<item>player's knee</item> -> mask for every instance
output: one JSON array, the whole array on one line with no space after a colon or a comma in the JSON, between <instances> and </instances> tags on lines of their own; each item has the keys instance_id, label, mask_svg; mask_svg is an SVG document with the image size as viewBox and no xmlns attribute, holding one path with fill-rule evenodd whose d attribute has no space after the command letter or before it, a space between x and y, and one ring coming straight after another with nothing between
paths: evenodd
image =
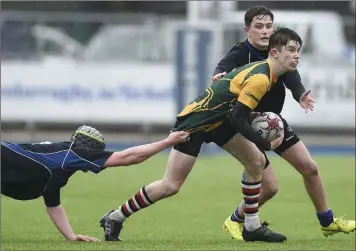
<instances>
[{"instance_id":1,"label":"player's knee","mask_svg":"<svg viewBox=\"0 0 356 251\"><path fill-rule=\"evenodd\" d=\"M278 187L277 183L270 183L266 188L265 186L264 191L265 197L267 197L269 199L273 198L278 192Z\"/></svg>"},{"instance_id":2,"label":"player's knee","mask_svg":"<svg viewBox=\"0 0 356 251\"><path fill-rule=\"evenodd\" d=\"M260 153L258 154L257 154L255 158L253 158L250 162L250 166L255 170L258 172L262 172L265 166L266 160L265 156L261 153Z\"/></svg>"},{"instance_id":3,"label":"player's knee","mask_svg":"<svg viewBox=\"0 0 356 251\"><path fill-rule=\"evenodd\" d=\"M174 195L178 193L181 187L181 184L178 182L166 182L164 188L164 192L166 197L169 197Z\"/></svg>"},{"instance_id":4,"label":"player's knee","mask_svg":"<svg viewBox=\"0 0 356 251\"><path fill-rule=\"evenodd\" d=\"M245 166L246 171L251 175L260 175L263 171L265 163L265 161L266 161L264 156L261 152L261 155L258 155L254 158L249 161Z\"/></svg>"},{"instance_id":5,"label":"player's knee","mask_svg":"<svg viewBox=\"0 0 356 251\"><path fill-rule=\"evenodd\" d=\"M318 168L316 164L313 160L308 160L310 161L307 161L299 163L299 167L298 168L303 176L315 176L319 175Z\"/></svg>"},{"instance_id":6,"label":"player's knee","mask_svg":"<svg viewBox=\"0 0 356 251\"><path fill-rule=\"evenodd\" d=\"M315 176L319 175L317 164L312 160L308 163L308 174L311 176Z\"/></svg>"}]
</instances>

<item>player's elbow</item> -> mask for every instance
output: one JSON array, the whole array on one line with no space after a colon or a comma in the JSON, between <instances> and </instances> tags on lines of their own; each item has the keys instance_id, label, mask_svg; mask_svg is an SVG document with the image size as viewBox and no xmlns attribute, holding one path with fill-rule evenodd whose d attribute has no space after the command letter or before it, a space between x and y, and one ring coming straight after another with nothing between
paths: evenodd
<instances>
[{"instance_id":1,"label":"player's elbow","mask_svg":"<svg viewBox=\"0 0 356 251\"><path fill-rule=\"evenodd\" d=\"M230 123L235 130L236 131L240 131L243 126L244 120L242 116L237 112L233 111L233 112L230 117Z\"/></svg>"},{"instance_id":2,"label":"player's elbow","mask_svg":"<svg viewBox=\"0 0 356 251\"><path fill-rule=\"evenodd\" d=\"M251 111L251 109L247 106L237 101L237 102L233 108L232 113L230 117L230 123L236 131L239 131L244 128L245 124L248 122L247 119Z\"/></svg>"}]
</instances>

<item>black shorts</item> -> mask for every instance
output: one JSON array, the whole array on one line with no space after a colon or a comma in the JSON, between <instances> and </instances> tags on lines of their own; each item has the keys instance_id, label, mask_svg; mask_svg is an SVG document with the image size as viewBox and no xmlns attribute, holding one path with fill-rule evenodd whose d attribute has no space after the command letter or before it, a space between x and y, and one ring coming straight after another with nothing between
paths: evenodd
<instances>
[{"instance_id":1,"label":"black shorts","mask_svg":"<svg viewBox=\"0 0 356 251\"><path fill-rule=\"evenodd\" d=\"M196 157L199 155L201 147L203 143L212 143L212 142L221 147L230 141L236 134L232 128L228 120L226 120L217 128L211 131L207 132L196 132L191 134L190 140L179 144L174 146L173 148L178 151L194 157ZM264 169L269 166L270 162L264 151L260 151L264 154L266 161ZM175 128L179 126L180 122L176 122Z\"/></svg>"},{"instance_id":2,"label":"black shorts","mask_svg":"<svg viewBox=\"0 0 356 251\"><path fill-rule=\"evenodd\" d=\"M234 133L228 121L226 120L217 128L207 132L203 131L193 132L190 136L189 141L184 142L180 144L174 146L173 148L181 152L194 157L198 156L200 152L201 146L204 143L211 143L211 142L215 143L219 146L222 146L228 142L236 133ZM182 120L177 120L176 124L175 124L174 128L180 127L186 121Z\"/></svg>"},{"instance_id":3,"label":"black shorts","mask_svg":"<svg viewBox=\"0 0 356 251\"><path fill-rule=\"evenodd\" d=\"M1 146L1 193L9 197L20 200L27 200L34 199L40 197L46 186L47 182L50 178L51 174L49 170L48 170L40 164L33 160L2 145Z\"/></svg>"},{"instance_id":4,"label":"black shorts","mask_svg":"<svg viewBox=\"0 0 356 251\"><path fill-rule=\"evenodd\" d=\"M217 128L209 132L198 132L194 133L190 136L190 140L174 146L173 148L176 150L191 156L198 157L201 147L202 143L214 143L221 147L231 140L236 134L232 128L228 120L226 120ZM281 145L273 151L279 155L286 150L300 141L299 137L296 135L285 119L281 117L284 125L284 138ZM265 168L269 167L270 161L266 155L265 151L261 150L265 157L266 161ZM180 125L180 121L176 121L175 128Z\"/></svg>"}]
</instances>

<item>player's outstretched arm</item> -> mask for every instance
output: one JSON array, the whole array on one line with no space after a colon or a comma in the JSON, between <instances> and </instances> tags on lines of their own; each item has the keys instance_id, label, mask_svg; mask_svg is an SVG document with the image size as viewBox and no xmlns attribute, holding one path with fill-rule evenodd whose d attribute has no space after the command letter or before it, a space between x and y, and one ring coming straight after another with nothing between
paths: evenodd
<instances>
[{"instance_id":1,"label":"player's outstretched arm","mask_svg":"<svg viewBox=\"0 0 356 251\"><path fill-rule=\"evenodd\" d=\"M96 242L100 241L99 239L91 237L84 235L78 235L74 234L71 227L64 209L61 205L57 205L59 206L51 207L47 207L47 211L52 221L57 228L67 240L72 241Z\"/></svg>"},{"instance_id":2,"label":"player's outstretched arm","mask_svg":"<svg viewBox=\"0 0 356 251\"><path fill-rule=\"evenodd\" d=\"M297 70L293 72L288 72L284 74L281 76L280 77L285 86L290 90L294 99L299 103L302 95L306 90L301 81L301 77L298 71Z\"/></svg>"},{"instance_id":3,"label":"player's outstretched arm","mask_svg":"<svg viewBox=\"0 0 356 251\"><path fill-rule=\"evenodd\" d=\"M293 97L300 105L305 110L306 114L309 110L313 112L315 100L309 95L311 91L311 90L306 91L301 81L301 78L299 73L297 70L293 72L288 72L283 75L280 77L283 82L288 89L292 92Z\"/></svg>"},{"instance_id":4,"label":"player's outstretched arm","mask_svg":"<svg viewBox=\"0 0 356 251\"><path fill-rule=\"evenodd\" d=\"M137 164L142 162L153 156L158 153L167 148L183 142L186 140L189 135L189 133L181 131L177 131L179 132L174 132L169 135L166 139L156 142L149 144L133 147L120 152L116 152L111 155L105 163L103 167L127 166Z\"/></svg>"}]
</instances>

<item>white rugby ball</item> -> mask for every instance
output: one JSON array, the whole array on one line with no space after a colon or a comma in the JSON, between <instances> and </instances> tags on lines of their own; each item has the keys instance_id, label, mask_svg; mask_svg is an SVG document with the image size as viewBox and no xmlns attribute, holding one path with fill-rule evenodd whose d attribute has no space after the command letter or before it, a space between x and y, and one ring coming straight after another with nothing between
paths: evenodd
<instances>
[{"instance_id":1,"label":"white rugby ball","mask_svg":"<svg viewBox=\"0 0 356 251\"><path fill-rule=\"evenodd\" d=\"M256 116L253 120L251 124L251 126L255 132L270 142L277 138L281 136L281 133L284 129L283 121L281 119L278 115L272 112L263 112Z\"/></svg>"}]
</instances>

